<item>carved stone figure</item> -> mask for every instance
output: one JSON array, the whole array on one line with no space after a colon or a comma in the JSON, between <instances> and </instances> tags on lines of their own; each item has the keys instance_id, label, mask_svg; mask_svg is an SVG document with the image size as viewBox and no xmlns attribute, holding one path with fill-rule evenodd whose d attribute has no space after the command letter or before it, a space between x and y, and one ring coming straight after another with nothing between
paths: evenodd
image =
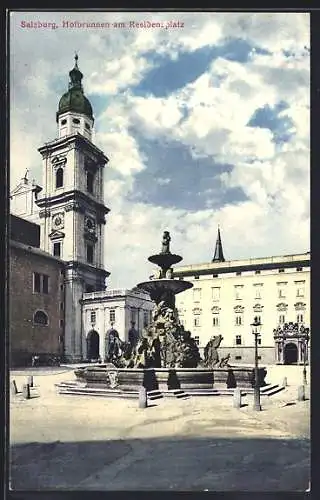
<instances>
[{"instance_id":1,"label":"carved stone figure","mask_svg":"<svg viewBox=\"0 0 320 500\"><path fill-rule=\"evenodd\" d=\"M230 367L229 361L231 356L229 352L228 355L226 357L222 358L221 359L218 366L220 368Z\"/></svg>"},{"instance_id":2,"label":"carved stone figure","mask_svg":"<svg viewBox=\"0 0 320 500\"><path fill-rule=\"evenodd\" d=\"M222 335L217 335L219 336L213 336L209 341L206 346L204 350L204 362L205 366L210 367L210 368L218 364L219 360L218 352L217 350L221 343L223 339Z\"/></svg>"},{"instance_id":3,"label":"carved stone figure","mask_svg":"<svg viewBox=\"0 0 320 500\"><path fill-rule=\"evenodd\" d=\"M164 254L170 253L170 243L171 239L170 234L168 231L164 231L163 236L162 245L162 249L161 253Z\"/></svg>"}]
</instances>

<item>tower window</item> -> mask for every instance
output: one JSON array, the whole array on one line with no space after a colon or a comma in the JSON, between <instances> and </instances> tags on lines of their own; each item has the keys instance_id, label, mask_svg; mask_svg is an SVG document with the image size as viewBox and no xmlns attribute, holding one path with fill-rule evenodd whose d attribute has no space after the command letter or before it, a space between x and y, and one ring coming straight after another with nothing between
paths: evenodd
<instances>
[{"instance_id":1,"label":"tower window","mask_svg":"<svg viewBox=\"0 0 320 500\"><path fill-rule=\"evenodd\" d=\"M87 172L87 191L91 193L93 193L93 190L94 176L92 172Z\"/></svg>"},{"instance_id":2,"label":"tower window","mask_svg":"<svg viewBox=\"0 0 320 500\"><path fill-rule=\"evenodd\" d=\"M36 311L36 312L34 315L34 323L35 325L46 326L48 325L48 317L46 313L42 311Z\"/></svg>"},{"instance_id":3,"label":"tower window","mask_svg":"<svg viewBox=\"0 0 320 500\"><path fill-rule=\"evenodd\" d=\"M93 255L94 253L93 246L88 244L87 247L87 262L92 264L93 262Z\"/></svg>"},{"instance_id":4,"label":"tower window","mask_svg":"<svg viewBox=\"0 0 320 500\"><path fill-rule=\"evenodd\" d=\"M90 315L90 319L91 323L95 323L96 321L96 313L95 311L91 311Z\"/></svg>"},{"instance_id":5,"label":"tower window","mask_svg":"<svg viewBox=\"0 0 320 500\"><path fill-rule=\"evenodd\" d=\"M64 118L61 122L61 125L65 125L67 122L66 118L65 120Z\"/></svg>"},{"instance_id":6,"label":"tower window","mask_svg":"<svg viewBox=\"0 0 320 500\"><path fill-rule=\"evenodd\" d=\"M90 130L90 126L86 121L85 123L85 128L88 130Z\"/></svg>"},{"instance_id":7,"label":"tower window","mask_svg":"<svg viewBox=\"0 0 320 500\"><path fill-rule=\"evenodd\" d=\"M74 118L73 121L74 124L80 124L80 120L76 118Z\"/></svg>"},{"instance_id":8,"label":"tower window","mask_svg":"<svg viewBox=\"0 0 320 500\"><path fill-rule=\"evenodd\" d=\"M63 187L63 179L64 175L63 168L62 169L61 167L57 169L56 174L56 189L62 187Z\"/></svg>"},{"instance_id":9,"label":"tower window","mask_svg":"<svg viewBox=\"0 0 320 500\"><path fill-rule=\"evenodd\" d=\"M61 242L55 242L53 245L53 255L57 257L61 257Z\"/></svg>"}]
</instances>

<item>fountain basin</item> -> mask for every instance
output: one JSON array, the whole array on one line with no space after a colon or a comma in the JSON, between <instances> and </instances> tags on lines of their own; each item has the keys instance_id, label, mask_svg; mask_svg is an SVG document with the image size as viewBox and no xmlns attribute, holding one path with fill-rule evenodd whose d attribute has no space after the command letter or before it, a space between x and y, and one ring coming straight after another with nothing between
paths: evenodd
<instances>
[{"instance_id":1,"label":"fountain basin","mask_svg":"<svg viewBox=\"0 0 320 500\"><path fill-rule=\"evenodd\" d=\"M87 387L113 387L125 392L129 391L132 392L138 391L143 385L148 391L155 390L164 391L178 389L186 390L190 391L194 390L211 389L215 386L250 388L254 386L254 368L219 368L215 369L199 368L177 368L173 369L167 368L111 368L104 365L99 365L75 369L75 374L79 382L85 382ZM260 386L266 385L265 380L266 373L266 368L259 368L259 380Z\"/></svg>"}]
</instances>

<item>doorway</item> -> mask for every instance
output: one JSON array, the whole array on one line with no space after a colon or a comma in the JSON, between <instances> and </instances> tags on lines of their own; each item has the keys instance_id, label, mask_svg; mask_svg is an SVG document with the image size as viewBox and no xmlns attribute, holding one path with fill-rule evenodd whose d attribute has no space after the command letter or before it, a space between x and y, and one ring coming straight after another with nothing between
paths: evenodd
<instances>
[{"instance_id":1,"label":"doorway","mask_svg":"<svg viewBox=\"0 0 320 500\"><path fill-rule=\"evenodd\" d=\"M90 360L97 360L99 357L99 333L94 330L92 330L88 333L87 338L87 359Z\"/></svg>"},{"instance_id":2,"label":"doorway","mask_svg":"<svg viewBox=\"0 0 320 500\"><path fill-rule=\"evenodd\" d=\"M293 343L289 343L285 346L284 353L284 360L285 364L296 364L298 361L298 351L297 346Z\"/></svg>"}]
</instances>

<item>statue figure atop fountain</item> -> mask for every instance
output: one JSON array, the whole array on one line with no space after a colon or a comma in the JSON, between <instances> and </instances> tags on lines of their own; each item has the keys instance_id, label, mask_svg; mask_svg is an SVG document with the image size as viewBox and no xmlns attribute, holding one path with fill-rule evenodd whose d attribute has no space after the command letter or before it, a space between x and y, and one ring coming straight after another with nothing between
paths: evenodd
<instances>
[{"instance_id":1,"label":"statue figure atop fountain","mask_svg":"<svg viewBox=\"0 0 320 500\"><path fill-rule=\"evenodd\" d=\"M164 254L172 253L170 251L170 243L171 239L170 234L168 231L164 231L163 236L162 245L162 249L161 253Z\"/></svg>"},{"instance_id":2,"label":"statue figure atop fountain","mask_svg":"<svg viewBox=\"0 0 320 500\"><path fill-rule=\"evenodd\" d=\"M136 349L138 356L134 361L134 366L145 367L156 367L170 368L187 367L191 368L197 366L200 360L200 356L198 348L190 333L185 331L179 319L178 312L175 306L175 295L183 291L193 287L193 284L184 280L178 280L173 278L173 270L172 265L181 261L183 257L170 253L170 243L171 239L169 231L164 231L162 241L162 249L160 253L149 257L148 260L161 268L157 278L149 281L138 284L137 287L149 293L151 298L155 303L151 324L144 329L142 337Z\"/></svg>"}]
</instances>

